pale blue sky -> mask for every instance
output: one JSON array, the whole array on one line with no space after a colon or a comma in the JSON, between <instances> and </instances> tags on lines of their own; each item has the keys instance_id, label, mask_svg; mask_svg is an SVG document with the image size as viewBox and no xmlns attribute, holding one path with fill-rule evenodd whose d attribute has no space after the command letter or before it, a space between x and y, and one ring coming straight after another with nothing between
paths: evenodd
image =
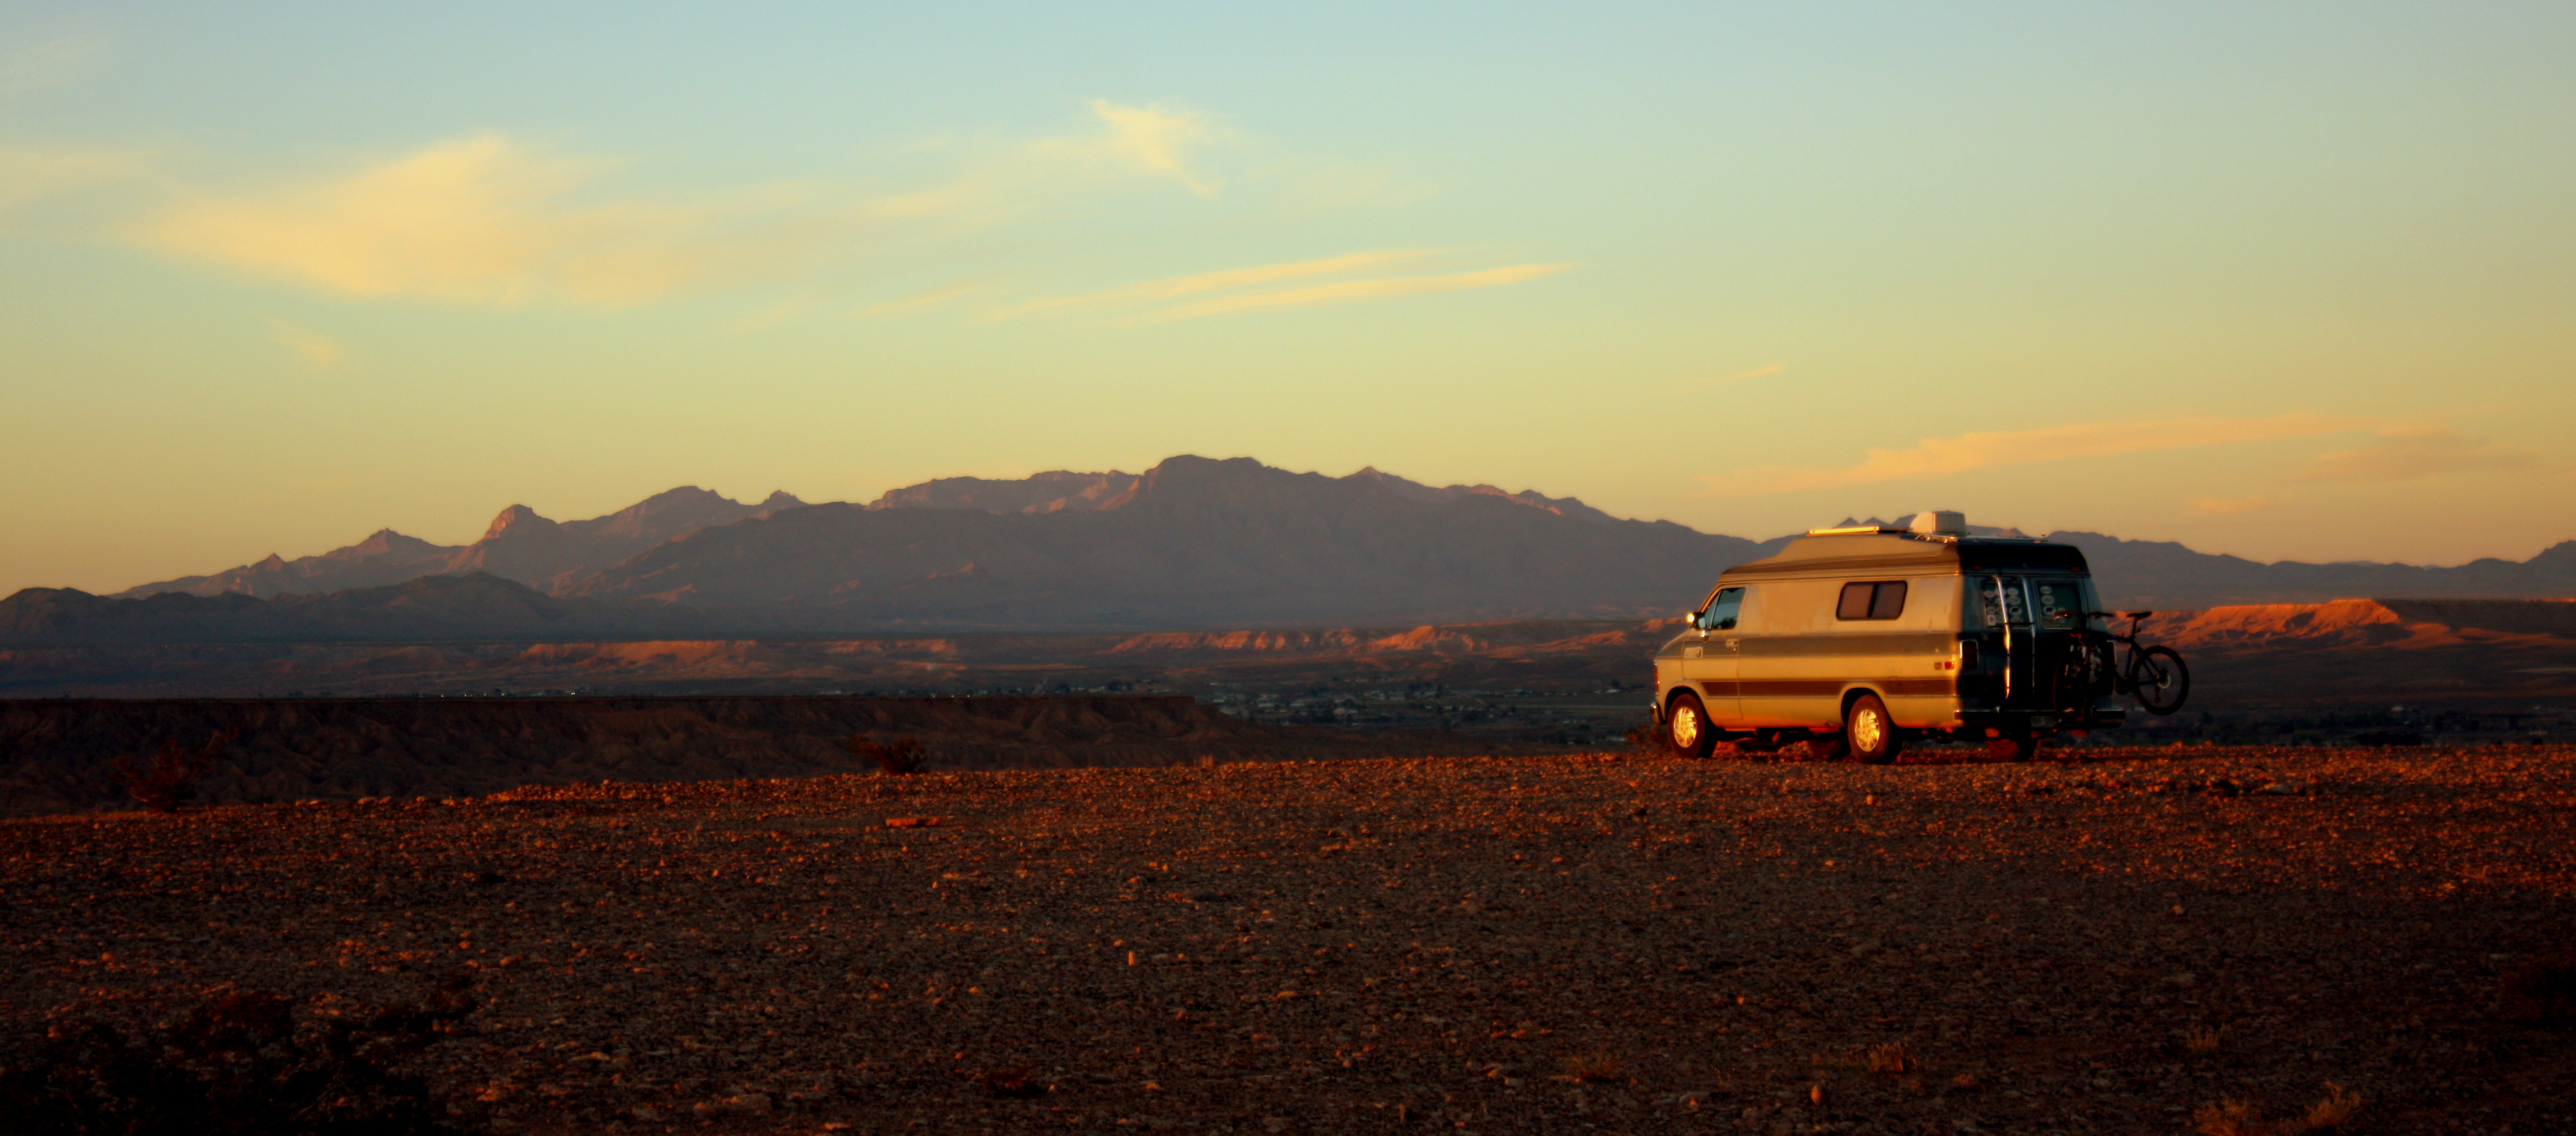
<instances>
[{"instance_id":1,"label":"pale blue sky","mask_svg":"<svg viewBox=\"0 0 2576 1136\"><path fill-rule=\"evenodd\" d=\"M1719 6L778 6L636 12L631 6L32 5L0 12L0 507L0 585L102 588L342 545L379 526L458 543L512 501L562 519L598 514L676 484L856 500L928 476L1140 467L1184 451L1343 474L1368 463L1429 482L1493 482L1756 538L1857 514L1960 507L1981 522L2094 529L2267 559L2523 557L2576 531L2569 381L2576 378L2576 10L2563 5Z\"/></svg>"}]
</instances>

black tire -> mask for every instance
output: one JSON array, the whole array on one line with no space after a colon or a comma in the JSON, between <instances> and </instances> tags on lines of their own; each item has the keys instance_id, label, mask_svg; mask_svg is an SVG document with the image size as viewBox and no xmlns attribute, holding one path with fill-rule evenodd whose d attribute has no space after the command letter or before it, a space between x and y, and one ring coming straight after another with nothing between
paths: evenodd
<instances>
[{"instance_id":1,"label":"black tire","mask_svg":"<svg viewBox=\"0 0 2576 1136\"><path fill-rule=\"evenodd\" d=\"M1903 748L1902 735L1881 699L1874 694L1864 693L1852 701L1845 711L1842 746L1851 759L1865 764L1887 764L1894 761Z\"/></svg>"},{"instance_id":2,"label":"black tire","mask_svg":"<svg viewBox=\"0 0 2576 1136\"><path fill-rule=\"evenodd\" d=\"M2133 653L2128 673L2137 700L2142 707L2157 715L2169 715L2179 710L2187 699L2190 683L2189 673L2180 655L2168 647L2154 646Z\"/></svg>"},{"instance_id":3,"label":"black tire","mask_svg":"<svg viewBox=\"0 0 2576 1136\"><path fill-rule=\"evenodd\" d=\"M1711 724L1701 700L1692 692L1686 690L1675 694L1665 714L1666 738L1675 754L1686 759L1697 760L1707 758L1713 750L1718 734Z\"/></svg>"}]
</instances>

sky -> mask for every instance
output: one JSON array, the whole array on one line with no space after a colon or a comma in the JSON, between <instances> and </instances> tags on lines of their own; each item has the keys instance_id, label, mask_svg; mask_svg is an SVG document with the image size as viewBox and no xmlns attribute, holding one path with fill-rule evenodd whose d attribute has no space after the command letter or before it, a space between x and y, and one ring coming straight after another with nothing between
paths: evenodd
<instances>
[{"instance_id":1,"label":"sky","mask_svg":"<svg viewBox=\"0 0 2576 1136\"><path fill-rule=\"evenodd\" d=\"M673 486L854 501L931 477L1142 468L1184 452L1343 475L1368 465L1433 484L1492 483L1751 538L1935 507L2032 532L2079 528L2268 560L2519 561L2576 528L2576 7L2559 4L1257 4L193 5L17 1L0 12L0 594L35 585L101 590L350 544L378 528L462 544L512 502L561 520L601 515Z\"/></svg>"}]
</instances>

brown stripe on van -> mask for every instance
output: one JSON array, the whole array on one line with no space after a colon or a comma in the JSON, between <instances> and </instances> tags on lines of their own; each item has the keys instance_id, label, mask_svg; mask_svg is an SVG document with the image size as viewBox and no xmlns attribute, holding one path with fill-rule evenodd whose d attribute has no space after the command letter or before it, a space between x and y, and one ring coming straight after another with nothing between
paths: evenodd
<instances>
[{"instance_id":1,"label":"brown stripe on van","mask_svg":"<svg viewBox=\"0 0 2576 1136\"><path fill-rule=\"evenodd\" d=\"M1818 635L1766 636L1756 633L1741 637L1739 649L1743 656L1781 657L1915 655L1947 656L1955 652L1959 636L1955 630L1929 633L1857 633Z\"/></svg>"}]
</instances>

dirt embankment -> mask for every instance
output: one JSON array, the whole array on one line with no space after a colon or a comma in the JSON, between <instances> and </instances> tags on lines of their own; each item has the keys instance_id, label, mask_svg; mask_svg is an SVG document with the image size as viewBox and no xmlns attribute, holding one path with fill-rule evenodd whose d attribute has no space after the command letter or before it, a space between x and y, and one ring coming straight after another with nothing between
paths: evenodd
<instances>
[{"instance_id":1,"label":"dirt embankment","mask_svg":"<svg viewBox=\"0 0 2576 1136\"><path fill-rule=\"evenodd\" d=\"M2319 1102L2345 1101L2351 1133L2576 1132L2576 1032L2531 1020L2514 975L2568 949L2576 907L2576 746L2457 750L2177 749L2096 753L2080 764L1847 766L1556 757L841 777L674 786L570 786L443 804L247 808L0 822L0 1065L82 1016L135 1028L229 986L275 993L316 1014L421 998L443 974L466 983L473 1012L410 1065L466 1129L497 1133L828 1132L1546 1133L2147 1134L2298 1131ZM2233 1128L2195 1122L2239 1101Z\"/></svg>"},{"instance_id":2,"label":"dirt embankment","mask_svg":"<svg viewBox=\"0 0 2576 1136\"><path fill-rule=\"evenodd\" d=\"M199 792L206 803L477 795L524 785L599 781L654 782L807 776L866 770L842 745L852 736L917 738L936 769L1180 765L1193 762L1458 753L1492 748L1490 743L1435 735L1360 736L1321 729L1253 725L1179 696L1100 696L943 698L851 697L0 701L0 816L128 807L129 797L113 780L113 763L121 754L146 759L166 741L193 748L222 733L235 735Z\"/></svg>"}]
</instances>

